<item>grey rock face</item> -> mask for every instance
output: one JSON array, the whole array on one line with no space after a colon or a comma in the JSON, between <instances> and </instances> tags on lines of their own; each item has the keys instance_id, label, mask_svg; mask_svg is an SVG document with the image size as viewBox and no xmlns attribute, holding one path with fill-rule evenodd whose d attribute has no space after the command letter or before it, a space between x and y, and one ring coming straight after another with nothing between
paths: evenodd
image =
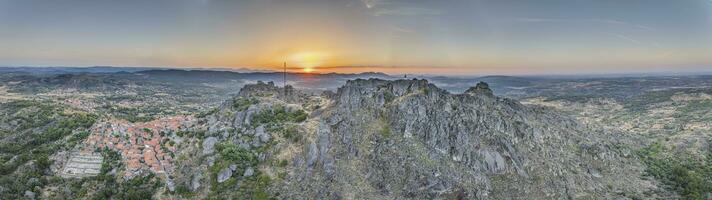
<instances>
[{"instance_id":1,"label":"grey rock face","mask_svg":"<svg viewBox=\"0 0 712 200\"><path fill-rule=\"evenodd\" d=\"M224 182L225 181L231 177L233 172L234 171L229 168L225 168L221 170L220 170L217 175L217 182L220 183Z\"/></svg>"},{"instance_id":2,"label":"grey rock face","mask_svg":"<svg viewBox=\"0 0 712 200\"><path fill-rule=\"evenodd\" d=\"M272 97L283 100L290 103L298 102L307 95L295 89L292 86L288 85L284 88L280 88L276 86L273 82L268 82L266 83L259 81L255 84L245 85L240 91L238 95L241 96L258 96L263 97L267 96Z\"/></svg>"},{"instance_id":3,"label":"grey rock face","mask_svg":"<svg viewBox=\"0 0 712 200\"><path fill-rule=\"evenodd\" d=\"M245 111L244 112L244 116L243 125L249 125L251 124L252 116L260 111L260 108L254 105L252 105Z\"/></svg>"},{"instance_id":4,"label":"grey rock face","mask_svg":"<svg viewBox=\"0 0 712 200\"><path fill-rule=\"evenodd\" d=\"M270 135L262 125L254 129L249 125L252 114L275 103L296 102L303 105L299 98L275 99L285 92L269 84L252 87L239 95L259 95L261 104L251 106L243 112L229 113L223 123L252 136L250 140L235 138L228 139L243 148L255 148L273 139L279 143L258 154L259 161L277 158L291 160L290 165L270 170L286 172L286 176L275 182L271 190L295 199L578 199L611 199L623 191L638 191L651 186L634 175L627 179L616 179L616 174L626 173L623 169L635 161L627 160L591 130L581 126L574 120L544 108L525 106L516 101L494 96L487 83L479 83L462 94L452 94L423 80L359 80L350 80L335 93L320 97L325 101L317 111L311 111L307 122L291 124L308 133L300 134L300 141L287 140L279 134ZM246 177L259 173L251 167L240 173L229 167L219 171L218 182L223 182L236 173Z\"/></svg>"},{"instance_id":5,"label":"grey rock face","mask_svg":"<svg viewBox=\"0 0 712 200\"><path fill-rule=\"evenodd\" d=\"M203 150L203 155L208 155L214 153L214 147L218 140L216 137L209 137L204 139L202 144Z\"/></svg>"},{"instance_id":6,"label":"grey rock face","mask_svg":"<svg viewBox=\"0 0 712 200\"><path fill-rule=\"evenodd\" d=\"M507 164L504 159L499 152L495 151L481 150L478 152L482 158L482 165L484 166L488 173L496 174L504 172L505 169L506 171Z\"/></svg>"},{"instance_id":7,"label":"grey rock face","mask_svg":"<svg viewBox=\"0 0 712 200\"><path fill-rule=\"evenodd\" d=\"M175 190L175 184L173 180L169 178L167 178L166 181L166 185L169 191L174 192Z\"/></svg>"},{"instance_id":8,"label":"grey rock face","mask_svg":"<svg viewBox=\"0 0 712 200\"><path fill-rule=\"evenodd\" d=\"M483 82L479 82L476 86L472 87L465 91L465 93L476 94L482 94L484 95L491 96L493 95L493 91L492 91L487 83Z\"/></svg>"},{"instance_id":9,"label":"grey rock face","mask_svg":"<svg viewBox=\"0 0 712 200\"><path fill-rule=\"evenodd\" d=\"M615 192L605 187L609 184L619 184L632 191L637 187L644 187L634 180L621 185L612 180L593 179L586 171L584 163L605 163L607 173L614 173L626 165L612 150L605 150L606 159L596 159L576 153L581 144L590 143L599 146L607 145L590 134L586 134L586 142L581 139L584 133L591 133L571 119L549 110L525 106L516 101L494 96L486 83L480 83L463 94L453 94L438 88L424 80L404 80L388 81L372 79L349 81L334 94L332 107L323 115L312 140L305 143L303 155L305 159L304 172L316 172L299 183L302 189L306 183L311 188L299 194L307 196L338 196L349 190L371 190L375 192L360 198L373 199L402 199L413 198L436 199L515 199L519 198L536 199L553 199L592 196L615 196ZM351 185L354 177L365 177L366 186L347 187L342 192L333 185ZM325 184L330 179L333 183ZM603 170L601 176L606 177Z\"/></svg>"},{"instance_id":10,"label":"grey rock face","mask_svg":"<svg viewBox=\"0 0 712 200\"><path fill-rule=\"evenodd\" d=\"M249 177L253 175L254 175L254 169L252 167L248 167L245 171L243 175L245 177Z\"/></svg>"},{"instance_id":11,"label":"grey rock face","mask_svg":"<svg viewBox=\"0 0 712 200\"><path fill-rule=\"evenodd\" d=\"M235 164L231 164L230 166L229 164L229 169L234 172L237 168L237 165Z\"/></svg>"},{"instance_id":12,"label":"grey rock face","mask_svg":"<svg viewBox=\"0 0 712 200\"><path fill-rule=\"evenodd\" d=\"M213 166L215 162L216 158L215 159L215 155L210 155L212 156L208 156L206 159L208 166Z\"/></svg>"},{"instance_id":13,"label":"grey rock face","mask_svg":"<svg viewBox=\"0 0 712 200\"><path fill-rule=\"evenodd\" d=\"M255 129L255 136L259 138L260 141L264 143L264 142L268 142L270 139L271 138L269 134L265 132L263 124Z\"/></svg>"},{"instance_id":14,"label":"grey rock face","mask_svg":"<svg viewBox=\"0 0 712 200\"><path fill-rule=\"evenodd\" d=\"M306 158L306 163L308 167L314 166L318 158L318 149L316 145L316 143L312 142L311 141L307 147L306 153L307 151Z\"/></svg>"},{"instance_id":15,"label":"grey rock face","mask_svg":"<svg viewBox=\"0 0 712 200\"><path fill-rule=\"evenodd\" d=\"M35 199L35 195L36 195L34 192L30 191L25 191L24 194L25 197L29 199Z\"/></svg>"},{"instance_id":16,"label":"grey rock face","mask_svg":"<svg viewBox=\"0 0 712 200\"><path fill-rule=\"evenodd\" d=\"M329 126L323 121L319 123L317 131L318 154L318 158L322 163L327 177L331 177L334 173L333 158L329 155L330 145L330 136L331 132Z\"/></svg>"},{"instance_id":17,"label":"grey rock face","mask_svg":"<svg viewBox=\"0 0 712 200\"><path fill-rule=\"evenodd\" d=\"M245 123L246 119L245 120L247 112L241 112L239 111L234 114L233 128L234 127L240 127ZM249 107L248 108L249 110Z\"/></svg>"},{"instance_id":18,"label":"grey rock face","mask_svg":"<svg viewBox=\"0 0 712 200\"><path fill-rule=\"evenodd\" d=\"M202 176L199 172L198 174L193 175L190 184L191 182L190 187L191 191L195 192L196 191L200 188L201 184Z\"/></svg>"}]
</instances>

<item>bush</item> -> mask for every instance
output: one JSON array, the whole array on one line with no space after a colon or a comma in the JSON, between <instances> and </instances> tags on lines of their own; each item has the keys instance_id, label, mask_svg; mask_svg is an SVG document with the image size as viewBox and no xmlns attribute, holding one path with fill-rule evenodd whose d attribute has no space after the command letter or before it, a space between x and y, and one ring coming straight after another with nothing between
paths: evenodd
<instances>
[{"instance_id":1,"label":"bush","mask_svg":"<svg viewBox=\"0 0 712 200\"><path fill-rule=\"evenodd\" d=\"M675 165L672 170L671 179L673 183L676 188L682 195L688 199L706 199L705 196L709 189L709 186L706 186L704 179L701 174L695 172L690 170L683 166L679 165Z\"/></svg>"},{"instance_id":2,"label":"bush","mask_svg":"<svg viewBox=\"0 0 712 200\"><path fill-rule=\"evenodd\" d=\"M387 91L383 93L385 102L388 103L393 102L391 101L395 100L396 96L391 92L389 91Z\"/></svg>"},{"instance_id":3,"label":"bush","mask_svg":"<svg viewBox=\"0 0 712 200\"><path fill-rule=\"evenodd\" d=\"M0 174L5 175L9 174L15 171L18 166L23 164L28 161L48 155L53 153L63 146L69 144L74 144L79 141L88 136L87 132L81 132L69 138L66 144L59 144L54 142L71 135L76 129L87 129L93 124L97 117L96 115L81 113L68 114L56 113L58 119L55 123L44 124L40 127L46 126L44 131L37 133L31 132L13 137L13 141L0 145L0 153L14 155L18 155L18 159L13 162L4 162L0 167ZM34 115L30 113L28 116Z\"/></svg>"},{"instance_id":4,"label":"bush","mask_svg":"<svg viewBox=\"0 0 712 200\"><path fill-rule=\"evenodd\" d=\"M106 147L105 146L101 153L104 159L101 167L100 174L103 175L109 172L111 169L116 168L121 165L121 159L122 157L120 153L114 150L111 150Z\"/></svg>"},{"instance_id":5,"label":"bush","mask_svg":"<svg viewBox=\"0 0 712 200\"><path fill-rule=\"evenodd\" d=\"M286 139L296 143L297 142L300 140L301 140L301 135L299 135L298 131L296 126L286 126L282 131L283 135Z\"/></svg>"},{"instance_id":6,"label":"bush","mask_svg":"<svg viewBox=\"0 0 712 200\"><path fill-rule=\"evenodd\" d=\"M264 200L271 199L269 193L266 191L269 186L271 183L271 179L268 175L260 173L259 175L253 177L256 177L253 179L248 179L245 184L245 186L252 190L252 199L255 200Z\"/></svg>"},{"instance_id":7,"label":"bush","mask_svg":"<svg viewBox=\"0 0 712 200\"><path fill-rule=\"evenodd\" d=\"M278 166L281 167L286 167L288 165L288 161L286 160L281 160L278 162Z\"/></svg>"},{"instance_id":8,"label":"bush","mask_svg":"<svg viewBox=\"0 0 712 200\"><path fill-rule=\"evenodd\" d=\"M40 171L44 171L48 169L53 162L53 161L49 159L47 155L42 155L37 158L35 163Z\"/></svg>"},{"instance_id":9,"label":"bush","mask_svg":"<svg viewBox=\"0 0 712 200\"><path fill-rule=\"evenodd\" d=\"M211 181L211 192L207 198L210 199L241 199L245 198L256 199L274 199L268 191L268 189L271 184L271 178L267 175L257 170L258 161L256 155L250 151L228 142L224 142L216 145L216 149L219 153L219 158L216 162L210 169L213 178ZM237 176L218 184L215 178L219 171L231 164L237 164L237 169L233 176ZM255 175L248 177L241 176L248 167L255 169Z\"/></svg>"},{"instance_id":10,"label":"bush","mask_svg":"<svg viewBox=\"0 0 712 200\"><path fill-rule=\"evenodd\" d=\"M191 192L189 188L186 184L180 184L176 186L175 193L180 195L181 197L186 198L191 198L196 195L194 194L196 193Z\"/></svg>"},{"instance_id":11,"label":"bush","mask_svg":"<svg viewBox=\"0 0 712 200\"><path fill-rule=\"evenodd\" d=\"M706 157L695 156L683 153L679 153L669 152L660 142L656 142L645 148L640 150L638 154L647 167L646 172L647 174L656 178L687 199L705 199L707 194L712 191L712 167L705 163L712 162L712 152L707 152Z\"/></svg>"},{"instance_id":12,"label":"bush","mask_svg":"<svg viewBox=\"0 0 712 200\"><path fill-rule=\"evenodd\" d=\"M248 109L250 105L257 104L258 102L259 101L253 98L244 98L240 97L240 98L233 99L233 103L232 105L235 110L240 111L244 111Z\"/></svg>"},{"instance_id":13,"label":"bush","mask_svg":"<svg viewBox=\"0 0 712 200\"><path fill-rule=\"evenodd\" d=\"M296 123L305 121L307 117L307 113L305 111L301 110L290 112L283 106L277 106L271 109L263 110L257 114L252 117L252 122L253 120L255 126L262 124L282 124L286 122L296 122Z\"/></svg>"},{"instance_id":14,"label":"bush","mask_svg":"<svg viewBox=\"0 0 712 200\"><path fill-rule=\"evenodd\" d=\"M218 150L222 162L230 164L236 164L238 169L236 171L240 172L244 171L247 167L256 166L258 161L257 162L257 158L253 153L248 150L241 148L234 144L225 142L227 143L221 143L216 146L216 150Z\"/></svg>"},{"instance_id":15,"label":"bush","mask_svg":"<svg viewBox=\"0 0 712 200\"><path fill-rule=\"evenodd\" d=\"M206 112L202 112L196 115L196 118L204 118L208 116L218 112L218 109L216 108L212 108L214 109L211 109Z\"/></svg>"}]
</instances>

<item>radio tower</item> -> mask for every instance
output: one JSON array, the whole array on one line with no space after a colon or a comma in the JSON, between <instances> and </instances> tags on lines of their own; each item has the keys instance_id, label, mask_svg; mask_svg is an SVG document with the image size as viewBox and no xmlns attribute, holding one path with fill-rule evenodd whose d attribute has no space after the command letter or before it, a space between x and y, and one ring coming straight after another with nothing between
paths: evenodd
<instances>
[{"instance_id":1,"label":"radio tower","mask_svg":"<svg viewBox=\"0 0 712 200\"><path fill-rule=\"evenodd\" d=\"M286 68L286 60L283 64L283 88L285 97L287 95L286 92L286 77L287 73Z\"/></svg>"}]
</instances>

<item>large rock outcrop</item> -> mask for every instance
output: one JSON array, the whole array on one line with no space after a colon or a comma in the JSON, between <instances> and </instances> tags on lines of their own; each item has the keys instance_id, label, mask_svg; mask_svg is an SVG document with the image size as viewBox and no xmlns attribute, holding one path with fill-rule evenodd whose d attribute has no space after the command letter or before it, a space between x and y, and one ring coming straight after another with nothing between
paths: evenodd
<instances>
[{"instance_id":1,"label":"large rock outcrop","mask_svg":"<svg viewBox=\"0 0 712 200\"><path fill-rule=\"evenodd\" d=\"M600 199L625 197L626 194L647 192L654 189L650 183L640 179L641 170L639 162L621 153L605 134L582 126L574 120L542 107L525 106L514 100L494 96L486 83L481 83L462 94L452 94L423 80L400 80L359 79L349 81L335 92L320 96L303 94L296 91L283 96L285 89L263 83L245 87L235 99L226 101L219 110L205 119L208 137L209 143L231 143L255 153L259 164L242 171L223 169L218 174L207 175L219 183L233 177L241 181L258 174L273 176L269 191L283 199ZM306 120L270 122L260 122L255 118L280 109L280 115L303 109L309 114ZM252 97L259 100L246 105L241 102ZM193 178L192 189L197 189L199 185ZM273 120L282 120L278 115Z\"/></svg>"},{"instance_id":2,"label":"large rock outcrop","mask_svg":"<svg viewBox=\"0 0 712 200\"><path fill-rule=\"evenodd\" d=\"M438 88L424 80L402 80L390 81L371 79L349 81L334 94L331 106L324 109L323 115L314 118L319 124L303 154L297 156L296 160L306 159L305 165L296 167L297 174L308 174L291 183L288 191L279 191L292 197L391 199L415 198L436 199L592 199L617 197L622 192L638 192L647 190L646 182L635 176L629 179L619 177L620 173L641 173L633 167L626 167L632 159L621 156L610 144L598 139L596 134L569 118L543 108L525 106L513 100L494 96L486 83L480 83L464 94L453 94Z\"/></svg>"}]
</instances>

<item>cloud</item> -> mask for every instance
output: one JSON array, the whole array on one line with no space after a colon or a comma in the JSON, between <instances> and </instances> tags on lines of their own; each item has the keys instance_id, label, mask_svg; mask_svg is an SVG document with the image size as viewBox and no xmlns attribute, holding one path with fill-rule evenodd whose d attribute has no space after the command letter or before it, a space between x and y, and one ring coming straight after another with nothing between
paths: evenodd
<instances>
[{"instance_id":1,"label":"cloud","mask_svg":"<svg viewBox=\"0 0 712 200\"><path fill-rule=\"evenodd\" d=\"M617 20L603 19L592 19L588 20L585 21L588 21L598 23L611 24L629 26L634 27L640 29L648 30L650 31L654 30L653 28L646 26L638 24L634 24L622 21Z\"/></svg>"},{"instance_id":2,"label":"cloud","mask_svg":"<svg viewBox=\"0 0 712 200\"><path fill-rule=\"evenodd\" d=\"M651 31L655 30L654 28L638 24L635 24L623 21L608 19L568 19L546 18L516 18L510 21L520 22L543 23L551 22L554 23L560 22L561 23L595 23L627 26L645 30Z\"/></svg>"},{"instance_id":3,"label":"cloud","mask_svg":"<svg viewBox=\"0 0 712 200\"><path fill-rule=\"evenodd\" d=\"M642 44L644 43L640 41L632 38L625 35L613 33L602 33L605 35L620 39L624 40L637 44Z\"/></svg>"},{"instance_id":4,"label":"cloud","mask_svg":"<svg viewBox=\"0 0 712 200\"><path fill-rule=\"evenodd\" d=\"M417 5L411 2L404 2L392 0L360 0L367 9L369 9L374 16L427 16L438 15L443 14L443 11L435 9L422 7Z\"/></svg>"},{"instance_id":5,"label":"cloud","mask_svg":"<svg viewBox=\"0 0 712 200\"><path fill-rule=\"evenodd\" d=\"M626 41L639 45L656 47L659 48L660 46L660 44L656 42L648 42L650 43L643 42L632 37L626 36L628 35L613 33L601 33L604 35L616 38L622 40Z\"/></svg>"},{"instance_id":6,"label":"cloud","mask_svg":"<svg viewBox=\"0 0 712 200\"><path fill-rule=\"evenodd\" d=\"M406 33L414 33L415 31L401 27L397 26L390 26L388 27L397 32Z\"/></svg>"},{"instance_id":7,"label":"cloud","mask_svg":"<svg viewBox=\"0 0 712 200\"><path fill-rule=\"evenodd\" d=\"M420 16L435 15L439 15L443 14L443 12L439 10L425 8L409 7L395 7L397 8L384 9L380 9L374 12L375 17L376 16Z\"/></svg>"},{"instance_id":8,"label":"cloud","mask_svg":"<svg viewBox=\"0 0 712 200\"><path fill-rule=\"evenodd\" d=\"M370 9L371 8L375 7L380 1L378 0L361 0L361 1L364 5L365 6Z\"/></svg>"},{"instance_id":9,"label":"cloud","mask_svg":"<svg viewBox=\"0 0 712 200\"><path fill-rule=\"evenodd\" d=\"M517 18L511 21L519 22L534 23L594 23L616 25L631 27L644 30L651 31L656 30L651 27L646 26L617 20L607 19L569 19L547 18ZM634 44L647 46L660 47L660 44L656 42L644 42L634 38L627 35L615 33L605 32L600 34L610 37L629 42Z\"/></svg>"}]
</instances>

